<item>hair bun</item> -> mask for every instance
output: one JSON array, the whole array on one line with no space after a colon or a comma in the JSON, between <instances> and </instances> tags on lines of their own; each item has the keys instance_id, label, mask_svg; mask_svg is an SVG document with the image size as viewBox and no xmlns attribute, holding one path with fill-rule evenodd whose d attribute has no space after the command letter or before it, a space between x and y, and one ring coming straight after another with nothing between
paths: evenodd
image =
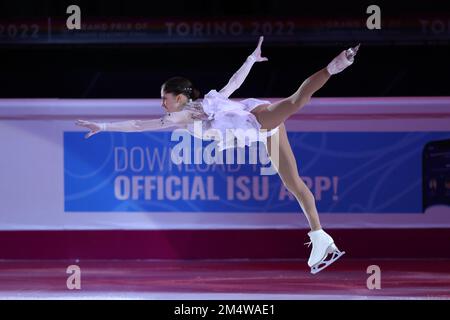
<instances>
[{"instance_id":1,"label":"hair bun","mask_svg":"<svg viewBox=\"0 0 450 320\"><path fill-rule=\"evenodd\" d=\"M190 96L194 101L198 99L199 98L201 94L199 90L195 88L192 88L192 92L191 92Z\"/></svg>"}]
</instances>

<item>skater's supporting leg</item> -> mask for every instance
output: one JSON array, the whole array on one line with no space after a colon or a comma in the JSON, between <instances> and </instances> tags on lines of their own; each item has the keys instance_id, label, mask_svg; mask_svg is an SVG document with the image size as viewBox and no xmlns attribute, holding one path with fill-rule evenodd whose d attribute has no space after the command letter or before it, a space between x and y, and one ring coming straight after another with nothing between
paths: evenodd
<instances>
[{"instance_id":1,"label":"skater's supporting leg","mask_svg":"<svg viewBox=\"0 0 450 320\"><path fill-rule=\"evenodd\" d=\"M299 176L295 157L291 148L284 123L279 125L279 130L273 135L268 138L266 146L269 155L273 165L279 174L281 179L288 190L295 196L308 220L311 230L308 234L311 240L312 248L308 263L311 268L311 273L315 274L326 268L340 258L346 252L341 252L336 246L333 239L322 229L317 211L313 194ZM327 259L329 254L331 254L331 258Z\"/></svg>"},{"instance_id":2,"label":"skater's supporting leg","mask_svg":"<svg viewBox=\"0 0 450 320\"><path fill-rule=\"evenodd\" d=\"M267 150L272 162L285 186L296 198L308 220L311 230L315 231L321 229L319 217L315 204L314 196L307 186L303 181L299 175L295 158L289 142L284 124L282 123L279 127L278 133L274 133L279 136L279 151L278 162L276 157L272 157L271 154L272 150L271 145L271 137L268 137L267 145Z\"/></svg>"}]
</instances>

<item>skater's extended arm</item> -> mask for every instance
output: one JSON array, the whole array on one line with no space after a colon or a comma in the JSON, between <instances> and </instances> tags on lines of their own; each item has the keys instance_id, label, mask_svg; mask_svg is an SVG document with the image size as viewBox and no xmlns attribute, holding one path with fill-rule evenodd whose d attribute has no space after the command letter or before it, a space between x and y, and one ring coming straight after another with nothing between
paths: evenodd
<instances>
[{"instance_id":1,"label":"skater's extended arm","mask_svg":"<svg viewBox=\"0 0 450 320\"><path fill-rule=\"evenodd\" d=\"M85 139L95 134L102 131L131 132L153 131L173 127L181 126L189 121L188 114L183 112L175 112L173 113L169 113L158 119L142 120L130 120L114 122L93 122L82 120L77 120L76 124L92 130L85 135Z\"/></svg>"},{"instance_id":2,"label":"skater's extended arm","mask_svg":"<svg viewBox=\"0 0 450 320\"><path fill-rule=\"evenodd\" d=\"M166 117L162 117L158 119L142 120L130 120L118 122L106 122L100 123L101 131L108 131L129 132L135 132L152 131L166 128L171 127L177 125L173 122L169 122L164 118Z\"/></svg>"},{"instance_id":3,"label":"skater's extended arm","mask_svg":"<svg viewBox=\"0 0 450 320\"><path fill-rule=\"evenodd\" d=\"M253 53L249 56L248 56L246 60L239 70L234 73L225 87L220 90L221 94L228 98L232 93L240 87L248 75L252 67L255 62L267 61L269 59L261 57L261 45L264 38L261 36L257 47Z\"/></svg>"}]
</instances>

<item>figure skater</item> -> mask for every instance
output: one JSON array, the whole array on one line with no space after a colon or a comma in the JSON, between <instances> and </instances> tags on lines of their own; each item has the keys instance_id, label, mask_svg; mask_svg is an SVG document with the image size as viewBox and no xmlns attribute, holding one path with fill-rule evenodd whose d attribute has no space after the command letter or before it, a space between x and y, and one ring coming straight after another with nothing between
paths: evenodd
<instances>
[{"instance_id":1,"label":"figure skater","mask_svg":"<svg viewBox=\"0 0 450 320\"><path fill-rule=\"evenodd\" d=\"M308 264L313 274L318 273L341 257L345 252L339 250L335 244L333 238L322 229L313 194L299 175L295 158L288 139L284 122L291 116L303 108L310 100L313 94L317 91L329 80L331 76L340 72L353 63L353 58L360 45L343 51L326 66L309 77L303 82L295 93L285 99L272 103L268 101L251 98L236 102L229 99L230 95L241 86L255 62L269 61L261 55L261 47L264 37L260 37L257 47L240 68L220 91L212 90L199 102L199 92L188 79L177 77L171 78L161 86L162 107L166 110L166 114L159 119L141 120L132 120L116 122L93 122L82 120L77 120L76 124L91 130L85 136L86 139L101 131L138 132L174 127L187 129L195 137L194 123L200 121L203 130L213 129L222 130L229 128L251 128L267 132L266 149L271 160L284 185L296 198L309 223L311 230L308 234L310 239L308 246L312 244L312 249L308 260ZM275 141L279 142L278 156L274 157L271 144ZM219 149L225 149L230 146L229 141L220 140ZM247 145L253 142L246 139L243 143ZM238 135L232 138L240 139Z\"/></svg>"}]
</instances>

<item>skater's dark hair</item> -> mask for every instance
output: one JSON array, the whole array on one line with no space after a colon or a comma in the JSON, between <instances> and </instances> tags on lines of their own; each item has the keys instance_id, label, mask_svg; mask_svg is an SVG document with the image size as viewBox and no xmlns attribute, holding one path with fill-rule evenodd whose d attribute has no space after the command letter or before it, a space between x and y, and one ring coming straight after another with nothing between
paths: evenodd
<instances>
[{"instance_id":1,"label":"skater's dark hair","mask_svg":"<svg viewBox=\"0 0 450 320\"><path fill-rule=\"evenodd\" d=\"M183 94L194 101L200 97L200 91L193 86L192 82L188 79L181 77L172 77L163 84L161 88L164 93L172 93L176 95Z\"/></svg>"}]
</instances>

